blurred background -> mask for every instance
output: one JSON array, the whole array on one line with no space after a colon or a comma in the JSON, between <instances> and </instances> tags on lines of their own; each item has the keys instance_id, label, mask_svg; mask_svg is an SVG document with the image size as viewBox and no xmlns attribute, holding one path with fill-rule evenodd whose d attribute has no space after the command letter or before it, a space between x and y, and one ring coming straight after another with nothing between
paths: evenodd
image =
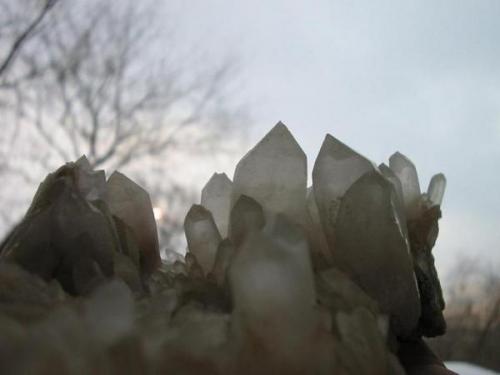
<instances>
[{"instance_id":1,"label":"blurred background","mask_svg":"<svg viewBox=\"0 0 500 375\"><path fill-rule=\"evenodd\" d=\"M201 188L214 172L225 172L231 179L236 163L279 119L287 125L308 155L310 170L325 134L330 133L377 163L385 161L396 149L408 156L418 167L422 191L433 174L443 172L448 178L439 238L434 253L447 298L448 335L431 343L444 359L474 362L500 371L500 43L500 2L496 0L412 0L397 2L386 0L245 1L201 0L132 1L78 0L0 0L0 234L2 238L21 218L43 176L64 163L85 154L95 168L111 172L118 168L151 192L163 251L185 251L181 224L191 203L199 201Z\"/></svg>"}]
</instances>

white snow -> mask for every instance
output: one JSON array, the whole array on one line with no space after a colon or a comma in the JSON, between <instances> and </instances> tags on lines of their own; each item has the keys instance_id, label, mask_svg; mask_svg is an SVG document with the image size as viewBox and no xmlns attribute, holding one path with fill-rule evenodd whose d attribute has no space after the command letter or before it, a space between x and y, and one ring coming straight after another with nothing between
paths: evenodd
<instances>
[{"instance_id":1,"label":"white snow","mask_svg":"<svg viewBox=\"0 0 500 375\"><path fill-rule=\"evenodd\" d=\"M463 362L446 362L445 364L447 368L461 375L500 375L499 373L486 369L482 368L478 366Z\"/></svg>"}]
</instances>

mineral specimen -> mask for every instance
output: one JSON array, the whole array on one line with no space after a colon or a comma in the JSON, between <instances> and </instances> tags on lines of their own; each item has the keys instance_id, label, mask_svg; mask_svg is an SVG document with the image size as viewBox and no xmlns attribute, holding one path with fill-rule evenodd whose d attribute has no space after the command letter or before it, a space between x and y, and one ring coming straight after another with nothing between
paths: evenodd
<instances>
[{"instance_id":1,"label":"mineral specimen","mask_svg":"<svg viewBox=\"0 0 500 375\"><path fill-rule=\"evenodd\" d=\"M49 175L40 186L25 217L0 246L0 373L10 374L124 374L286 374L401 375L405 373L399 360L398 342L421 342L421 336L443 335L446 325L442 313L444 302L432 252L437 237L446 180L441 173L433 177L426 193L421 195L415 166L399 152L379 167L328 134L313 168L313 186L306 190L307 174L305 154L283 123L278 123L237 165L232 184L225 174L214 174L202 191L201 205L194 204L186 215L184 226L188 248L186 255L169 250L161 260L150 198L144 189L117 171L106 181L103 171L94 171L85 156Z\"/></svg>"}]
</instances>

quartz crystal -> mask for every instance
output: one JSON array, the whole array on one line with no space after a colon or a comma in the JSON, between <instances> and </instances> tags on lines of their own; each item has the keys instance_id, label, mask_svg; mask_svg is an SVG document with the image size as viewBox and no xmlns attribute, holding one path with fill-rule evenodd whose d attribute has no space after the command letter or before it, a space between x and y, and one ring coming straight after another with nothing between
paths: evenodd
<instances>
[{"instance_id":1,"label":"quartz crystal","mask_svg":"<svg viewBox=\"0 0 500 375\"><path fill-rule=\"evenodd\" d=\"M137 241L137 244L141 252L141 262L143 271L149 274L155 270L160 265L161 261L159 253L159 248L157 230L149 194L141 187L121 173L115 171L108 180L107 184L109 201L108 202L109 208L112 214L119 218L131 228Z\"/></svg>"},{"instance_id":2,"label":"quartz crystal","mask_svg":"<svg viewBox=\"0 0 500 375\"><path fill-rule=\"evenodd\" d=\"M60 373L65 374L223 374L262 375L289 374L398 375L406 373L398 359L397 342L441 335L445 332L444 301L432 251L436 240L446 180L441 173L433 177L425 194L420 194L415 166L399 152L379 167L328 134L313 168L313 186L306 190L306 156L286 127L279 122L239 163L234 174L234 185L225 174L214 174L202 190L201 205L192 205L183 222L189 251L170 248L160 260L157 232L148 192L117 171L106 182L103 171L95 171L85 156L50 173L39 187L24 218L0 245L0 374Z\"/></svg>"},{"instance_id":3,"label":"quartz crystal","mask_svg":"<svg viewBox=\"0 0 500 375\"><path fill-rule=\"evenodd\" d=\"M251 150L242 158L236 167L233 180L232 204L234 205L241 195L246 195L256 200L263 207L266 214L270 212L286 214L290 219L298 221L304 217L307 179L307 160L305 154L284 124L280 122Z\"/></svg>"},{"instance_id":4,"label":"quartz crystal","mask_svg":"<svg viewBox=\"0 0 500 375\"><path fill-rule=\"evenodd\" d=\"M227 237L228 233L229 217L231 205L232 182L225 173L214 173L203 189L201 195L201 205L207 208L212 214L220 234L223 238Z\"/></svg>"},{"instance_id":5,"label":"quartz crystal","mask_svg":"<svg viewBox=\"0 0 500 375\"><path fill-rule=\"evenodd\" d=\"M204 273L206 274L212 270L218 246L221 241L221 237L218 230L211 213L207 209L200 205L193 205L187 213L184 223L184 227L189 251L194 254L199 264L202 268Z\"/></svg>"},{"instance_id":6,"label":"quartz crystal","mask_svg":"<svg viewBox=\"0 0 500 375\"><path fill-rule=\"evenodd\" d=\"M394 203L397 198L392 186L377 170L365 174L350 187L343 199L340 207L336 225L337 232L335 260L339 267L352 277L354 281L379 303L382 311L390 315L392 326L396 334L403 336L410 335L415 328L420 314L420 302L408 243L403 233Z\"/></svg>"},{"instance_id":7,"label":"quartz crystal","mask_svg":"<svg viewBox=\"0 0 500 375\"><path fill-rule=\"evenodd\" d=\"M399 152L395 152L390 158L389 163L390 168L399 179L401 182L403 196L406 213L408 219L414 218L418 213L418 206L421 193L419 183L417 172L415 167L411 160Z\"/></svg>"},{"instance_id":8,"label":"quartz crystal","mask_svg":"<svg viewBox=\"0 0 500 375\"><path fill-rule=\"evenodd\" d=\"M428 198L433 205L441 205L443 198L446 186L446 180L445 176L441 173L440 173L433 176L430 182L427 190L427 194Z\"/></svg>"},{"instance_id":9,"label":"quartz crystal","mask_svg":"<svg viewBox=\"0 0 500 375\"><path fill-rule=\"evenodd\" d=\"M348 188L361 176L365 173L376 169L376 167L372 162L356 152L332 136L328 134L325 138L315 162L312 175L313 181L314 194L325 234L332 252L335 251L335 223L341 199Z\"/></svg>"},{"instance_id":10,"label":"quartz crystal","mask_svg":"<svg viewBox=\"0 0 500 375\"><path fill-rule=\"evenodd\" d=\"M291 365L305 354L301 353L304 347L301 343L308 338L314 326L314 314L315 296L312 269L310 263L307 242L301 231L289 223L284 216L278 215L263 231L250 234L235 256L229 271L229 275L234 304L233 321L233 328L243 348L253 342L267 353L271 351L273 355Z\"/></svg>"}]
</instances>

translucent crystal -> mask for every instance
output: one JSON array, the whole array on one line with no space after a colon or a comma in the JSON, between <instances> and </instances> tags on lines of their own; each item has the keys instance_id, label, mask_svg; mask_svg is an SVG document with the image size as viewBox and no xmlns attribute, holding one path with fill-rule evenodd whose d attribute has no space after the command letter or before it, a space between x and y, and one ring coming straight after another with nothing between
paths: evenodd
<instances>
[{"instance_id":1,"label":"translucent crystal","mask_svg":"<svg viewBox=\"0 0 500 375\"><path fill-rule=\"evenodd\" d=\"M427 195L429 199L433 205L441 205L443 198L446 186L446 180L445 176L441 173L440 173L433 176L429 184L427 191Z\"/></svg>"},{"instance_id":2,"label":"translucent crystal","mask_svg":"<svg viewBox=\"0 0 500 375\"><path fill-rule=\"evenodd\" d=\"M141 252L141 263L143 271L150 274L161 264L156 223L153 213L151 201L148 192L120 172L114 172L108 180L107 184L108 192L108 203L111 213L119 218L129 226L134 234Z\"/></svg>"},{"instance_id":3,"label":"translucent crystal","mask_svg":"<svg viewBox=\"0 0 500 375\"><path fill-rule=\"evenodd\" d=\"M332 136L328 134L325 138L315 163L312 176L313 182L314 195L323 227L331 250L334 250L335 222L341 198L349 187L361 176L368 171L376 170L376 166L372 162L356 152Z\"/></svg>"},{"instance_id":4,"label":"translucent crystal","mask_svg":"<svg viewBox=\"0 0 500 375\"><path fill-rule=\"evenodd\" d=\"M189 251L193 253L204 272L206 274L211 271L214 263L216 254L221 238L211 213L207 209L200 205L193 205L187 213L184 223L184 228L189 250Z\"/></svg>"},{"instance_id":5,"label":"translucent crystal","mask_svg":"<svg viewBox=\"0 0 500 375\"><path fill-rule=\"evenodd\" d=\"M420 314L420 302L408 243L401 228L400 219L395 208L396 195L392 186L380 173L374 171L367 173L352 185L343 198L339 211L336 226L337 230L335 260L339 267L344 271L373 298L379 303L383 313L391 315L391 324L396 334L404 336L410 334L416 325Z\"/></svg>"},{"instance_id":6,"label":"translucent crystal","mask_svg":"<svg viewBox=\"0 0 500 375\"><path fill-rule=\"evenodd\" d=\"M248 196L242 195L237 201L231 211L230 220L230 239L237 248L242 243L246 235L254 231L260 231L263 227L265 223L264 213L261 205L256 201Z\"/></svg>"},{"instance_id":7,"label":"translucent crystal","mask_svg":"<svg viewBox=\"0 0 500 375\"><path fill-rule=\"evenodd\" d=\"M231 205L232 182L225 173L214 173L203 189L201 195L201 205L207 208L212 214L220 233L223 238L227 237L228 233L229 217Z\"/></svg>"},{"instance_id":8,"label":"translucent crystal","mask_svg":"<svg viewBox=\"0 0 500 375\"><path fill-rule=\"evenodd\" d=\"M396 151L389 159L389 166L401 182L403 196L407 217L409 219L411 219L418 215L418 206L421 194L420 189L417 171L412 161L402 154Z\"/></svg>"},{"instance_id":9,"label":"translucent crystal","mask_svg":"<svg viewBox=\"0 0 500 375\"><path fill-rule=\"evenodd\" d=\"M284 213L293 220L299 220L304 216L307 178L307 162L305 154L284 124L280 122L251 150L241 159L236 168L233 180L232 202L233 206L242 194L253 198L264 207L265 213L272 212Z\"/></svg>"},{"instance_id":10,"label":"translucent crystal","mask_svg":"<svg viewBox=\"0 0 500 375\"><path fill-rule=\"evenodd\" d=\"M315 298L313 278L307 243L299 228L293 227L283 216L278 215L275 220L267 225L264 231L251 233L236 254L229 271L229 276L234 304L233 318L235 333L245 345L256 339L261 340L254 345L260 345L278 356L284 355L293 364L294 356L301 355L302 342L310 333L313 326Z\"/></svg>"},{"instance_id":11,"label":"translucent crystal","mask_svg":"<svg viewBox=\"0 0 500 375\"><path fill-rule=\"evenodd\" d=\"M404 198L401 181L391 168L384 163L383 163L379 165L379 169L383 176L387 178L390 181L394 188L397 195L397 196L402 204L404 204Z\"/></svg>"}]
</instances>

